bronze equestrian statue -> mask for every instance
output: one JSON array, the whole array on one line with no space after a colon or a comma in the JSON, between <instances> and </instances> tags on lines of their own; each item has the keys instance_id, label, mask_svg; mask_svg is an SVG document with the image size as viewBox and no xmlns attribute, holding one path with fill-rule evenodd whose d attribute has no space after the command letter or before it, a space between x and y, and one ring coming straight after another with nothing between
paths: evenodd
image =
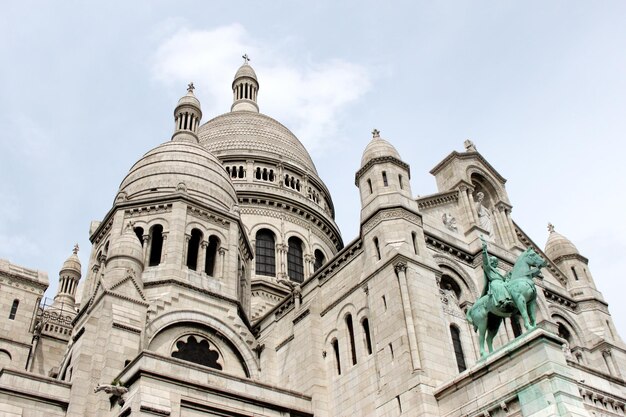
<instances>
[{"instance_id":1,"label":"bronze equestrian statue","mask_svg":"<svg viewBox=\"0 0 626 417\"><path fill-rule=\"evenodd\" d=\"M511 272L503 276L497 270L498 259L487 254L487 244L481 236L482 245L483 267L485 283L482 295L468 311L466 315L468 321L472 324L479 335L479 346L481 357L487 356L483 345L486 339L489 352L493 351L492 342L504 318L519 314L523 318L525 330L532 330L535 326L536 295L537 294L533 278L539 275L541 268L547 265L546 261L537 254L533 249L529 248L520 255L515 263Z\"/></svg>"}]
</instances>

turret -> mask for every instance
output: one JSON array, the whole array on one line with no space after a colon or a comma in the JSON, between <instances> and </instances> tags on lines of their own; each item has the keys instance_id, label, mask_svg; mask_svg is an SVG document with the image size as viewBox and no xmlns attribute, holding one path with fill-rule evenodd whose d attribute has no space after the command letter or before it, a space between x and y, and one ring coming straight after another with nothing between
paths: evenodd
<instances>
[{"instance_id":1,"label":"turret","mask_svg":"<svg viewBox=\"0 0 626 417\"><path fill-rule=\"evenodd\" d=\"M568 278L569 284L567 288L571 290L574 288L587 287L596 292L595 284L588 267L588 259L580 254L577 248L571 241L561 234L555 231L555 226L550 223L548 225L549 235L545 247L545 253L561 270Z\"/></svg>"},{"instance_id":2,"label":"turret","mask_svg":"<svg viewBox=\"0 0 626 417\"><path fill-rule=\"evenodd\" d=\"M360 190L361 204L361 236L367 243L374 243L368 259L372 259L376 262L386 257L386 253L401 252L408 256L414 256L420 252L419 248L424 243L421 217L418 213L417 202L413 199L409 182L410 176L410 170L409 165L402 161L398 152L389 142L381 138L378 130L374 129L372 139L365 149L362 157L361 166L355 176L355 183Z\"/></svg>"},{"instance_id":3,"label":"turret","mask_svg":"<svg viewBox=\"0 0 626 417\"><path fill-rule=\"evenodd\" d=\"M410 185L410 166L402 161L396 149L387 141L381 138L378 130L374 129L372 133L373 137L365 149L362 157L361 166L355 177L355 183L360 190L361 204L361 224L381 207L403 206L417 211L417 206L412 197Z\"/></svg>"},{"instance_id":4,"label":"turret","mask_svg":"<svg viewBox=\"0 0 626 417\"><path fill-rule=\"evenodd\" d=\"M175 123L175 130L171 140L186 141L198 143L197 131L202 117L202 113L199 100L195 96L193 92L194 88L193 83L190 83L187 90L187 94L180 99L174 111Z\"/></svg>"},{"instance_id":5,"label":"turret","mask_svg":"<svg viewBox=\"0 0 626 417\"><path fill-rule=\"evenodd\" d=\"M56 296L54 298L54 305L57 307L64 305L72 309L74 308L76 299L75 298L77 289L81 276L81 264L77 255L79 248L77 244L76 244L71 254L63 264L59 273L59 284Z\"/></svg>"},{"instance_id":6,"label":"turret","mask_svg":"<svg viewBox=\"0 0 626 417\"><path fill-rule=\"evenodd\" d=\"M235 75L232 85L233 95L233 104L231 107L231 111L246 111L259 112L259 108L257 102L257 96L259 85L256 74L252 67L248 64L249 60L247 54L243 55L244 63L238 70Z\"/></svg>"}]
</instances>

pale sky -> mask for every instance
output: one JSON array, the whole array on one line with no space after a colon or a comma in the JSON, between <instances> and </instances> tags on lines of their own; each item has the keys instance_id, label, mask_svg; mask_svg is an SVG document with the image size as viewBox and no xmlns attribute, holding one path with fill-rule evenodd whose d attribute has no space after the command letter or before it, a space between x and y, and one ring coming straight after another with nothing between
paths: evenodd
<instances>
[{"instance_id":1,"label":"pale sky","mask_svg":"<svg viewBox=\"0 0 626 417\"><path fill-rule=\"evenodd\" d=\"M260 81L259 100L261 111L288 126L308 148L333 198L344 243L358 236L360 202L353 178L373 128L377 128L411 166L411 184L415 196L437 192L430 169L453 150L462 151L464 139L472 139L483 156L506 178L514 219L541 248L546 244L548 220L587 257L598 288L604 295L621 336L626 338L626 225L624 202L626 102L626 1L448 1L444 2L318 1L262 2L118 1L96 2L3 1L0 17L0 213L0 257L24 266L47 271L52 285L47 295L54 297L60 267L78 241L85 276L90 248L88 237L90 220L100 220L111 207L119 185L133 163L147 151L172 137L174 107L189 81L194 81L206 121L230 109L232 77L248 52Z\"/></svg>"}]
</instances>

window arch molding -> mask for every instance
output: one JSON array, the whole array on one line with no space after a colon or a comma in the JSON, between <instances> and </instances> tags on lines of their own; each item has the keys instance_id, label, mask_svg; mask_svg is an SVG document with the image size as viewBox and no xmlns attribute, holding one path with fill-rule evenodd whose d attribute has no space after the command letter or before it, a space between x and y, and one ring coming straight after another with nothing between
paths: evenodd
<instances>
[{"instance_id":1,"label":"window arch molding","mask_svg":"<svg viewBox=\"0 0 626 417\"><path fill-rule=\"evenodd\" d=\"M584 334L583 330L578 326L574 320L564 311L557 307L550 306L550 320L558 325L560 322L568 331L572 339L571 347L576 346L582 346L580 335Z\"/></svg>"},{"instance_id":2,"label":"window arch molding","mask_svg":"<svg viewBox=\"0 0 626 417\"><path fill-rule=\"evenodd\" d=\"M146 227L144 227L144 230L148 230L152 229L155 225L159 225L163 227L164 234L165 233L169 232L169 223L165 218L161 217L151 218L146 224Z\"/></svg>"},{"instance_id":3,"label":"window arch molding","mask_svg":"<svg viewBox=\"0 0 626 417\"><path fill-rule=\"evenodd\" d=\"M264 229L268 229L274 234L275 238L276 244L283 244L280 230L273 224L264 222L265 223L259 223L255 225L250 229L249 235L251 241L254 241L257 234L260 230Z\"/></svg>"},{"instance_id":4,"label":"window arch molding","mask_svg":"<svg viewBox=\"0 0 626 417\"><path fill-rule=\"evenodd\" d=\"M448 275L458 279L458 283L464 291L464 299L472 302L479 298L479 293L472 278L463 268L458 265L456 261L444 255L438 254L434 254L433 257L435 262L437 263L442 274L449 272Z\"/></svg>"},{"instance_id":5,"label":"window arch molding","mask_svg":"<svg viewBox=\"0 0 626 417\"><path fill-rule=\"evenodd\" d=\"M258 378L259 374L258 370L259 362L255 353L236 332L224 323L207 314L196 311L185 311L185 318L176 317L176 312L167 313L157 318L146 328L147 344L148 348L161 333L176 327L180 327L179 331L174 333L174 341L185 334L196 333L201 334L205 334L225 344L238 357L243 368L248 378ZM190 332L190 326L194 326L194 330Z\"/></svg>"},{"instance_id":6,"label":"window arch molding","mask_svg":"<svg viewBox=\"0 0 626 417\"><path fill-rule=\"evenodd\" d=\"M466 169L466 174L469 181L474 187L479 186L486 195L492 205L500 201L506 200L502 188L499 184L500 182L489 173L477 165L471 165Z\"/></svg>"}]
</instances>

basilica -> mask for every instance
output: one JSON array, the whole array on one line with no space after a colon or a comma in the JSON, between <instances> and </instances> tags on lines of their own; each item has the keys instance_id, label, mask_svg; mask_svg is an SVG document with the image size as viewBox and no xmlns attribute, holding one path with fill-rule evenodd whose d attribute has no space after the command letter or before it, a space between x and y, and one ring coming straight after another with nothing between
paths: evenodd
<instances>
[{"instance_id":1,"label":"basilica","mask_svg":"<svg viewBox=\"0 0 626 417\"><path fill-rule=\"evenodd\" d=\"M359 235L344 240L336 223L334 202L306 148L288 128L260 111L257 101L261 81L246 59L233 78L231 110L202 124L203 114L192 83L174 108L175 127L171 139L148 151L124 174L108 214L89 225L91 249L81 260L76 246L58 272L58 292L51 303L42 300L49 283L47 274L0 259L0 415L13 417L244 416L290 417L371 416L473 417L478 416L624 416L626 411L626 350L584 255L550 224L545 245L533 242L513 219L503 176L466 140L462 151L451 151L429 172L436 178L437 194L415 197L410 186L410 165L376 129L353 176L361 201ZM526 306L500 316L489 312L487 324L499 323L499 329L486 336L494 350L482 349L483 330L470 313L484 301L517 303L514 292L495 291L512 277L521 258L532 251L540 260L528 275L530 300Z\"/></svg>"}]
</instances>

